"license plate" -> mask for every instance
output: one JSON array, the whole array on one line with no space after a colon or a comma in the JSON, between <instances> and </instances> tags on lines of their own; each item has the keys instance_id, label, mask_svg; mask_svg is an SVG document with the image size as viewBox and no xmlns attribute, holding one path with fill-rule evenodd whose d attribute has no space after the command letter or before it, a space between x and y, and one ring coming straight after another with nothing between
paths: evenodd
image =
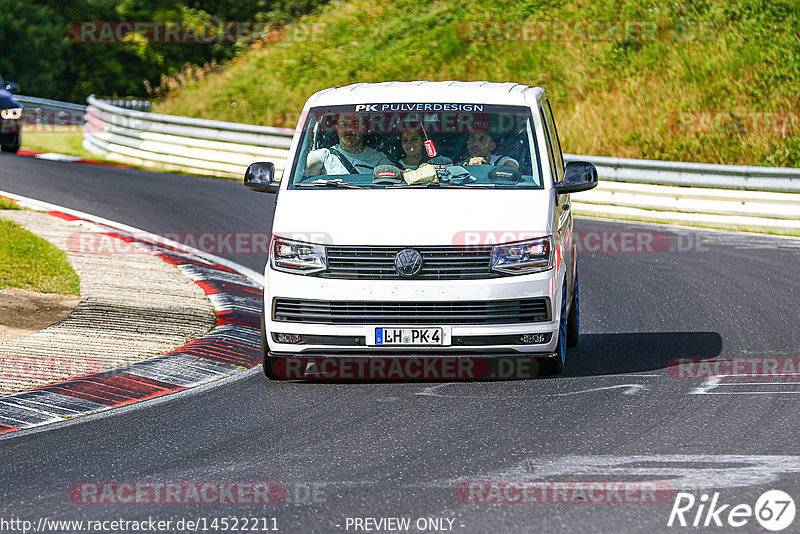
<instances>
[{"instance_id":1,"label":"license plate","mask_svg":"<svg viewBox=\"0 0 800 534\"><path fill-rule=\"evenodd\" d=\"M383 328L379 327L375 329L375 345L444 345L444 338L442 328Z\"/></svg>"}]
</instances>

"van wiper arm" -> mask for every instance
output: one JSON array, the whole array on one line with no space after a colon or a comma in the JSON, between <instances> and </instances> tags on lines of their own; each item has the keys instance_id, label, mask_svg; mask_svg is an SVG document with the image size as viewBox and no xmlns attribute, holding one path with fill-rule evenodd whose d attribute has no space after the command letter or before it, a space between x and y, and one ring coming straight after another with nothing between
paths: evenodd
<instances>
[{"instance_id":1,"label":"van wiper arm","mask_svg":"<svg viewBox=\"0 0 800 534\"><path fill-rule=\"evenodd\" d=\"M387 187L391 188L459 188L470 187L472 184L457 184L445 182L428 182L430 183L418 184L400 184ZM485 183L480 185L486 185Z\"/></svg>"},{"instance_id":2,"label":"van wiper arm","mask_svg":"<svg viewBox=\"0 0 800 534\"><path fill-rule=\"evenodd\" d=\"M327 187L336 188L357 188L362 189L366 187L350 183L344 181L340 179L336 179L332 180L317 180L310 182L301 182L296 185L305 186Z\"/></svg>"}]
</instances>

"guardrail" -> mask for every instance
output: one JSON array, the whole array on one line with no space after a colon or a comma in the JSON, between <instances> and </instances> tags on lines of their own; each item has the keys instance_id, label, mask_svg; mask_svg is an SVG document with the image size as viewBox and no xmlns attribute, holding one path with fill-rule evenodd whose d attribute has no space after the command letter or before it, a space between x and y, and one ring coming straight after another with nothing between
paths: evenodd
<instances>
[{"instance_id":1,"label":"guardrail","mask_svg":"<svg viewBox=\"0 0 800 534\"><path fill-rule=\"evenodd\" d=\"M665 185L760 191L800 192L800 169L751 166L742 166L632 159L564 154L566 161L578 160L592 162L597 168L599 174L604 180Z\"/></svg>"},{"instance_id":2,"label":"guardrail","mask_svg":"<svg viewBox=\"0 0 800 534\"><path fill-rule=\"evenodd\" d=\"M82 105L22 95L16 95L13 97L25 107L24 119L26 124L59 125L82 125L84 122L84 117L86 106Z\"/></svg>"},{"instance_id":3,"label":"guardrail","mask_svg":"<svg viewBox=\"0 0 800 534\"><path fill-rule=\"evenodd\" d=\"M576 214L613 218L794 235L800 235L800 169L721 165L614 158L565 154L565 160L590 161L597 167L602 183L595 189L573 197L573 208ZM284 167L294 130L148 113L117 107L91 96L88 100L84 148L119 162L221 176L240 177L252 161L272 161L280 173Z\"/></svg>"},{"instance_id":4,"label":"guardrail","mask_svg":"<svg viewBox=\"0 0 800 534\"><path fill-rule=\"evenodd\" d=\"M120 108L90 96L86 110L86 130L83 146L89 151L119 162L171 170L178 170L202 174L231 177L242 177L249 164L255 161L272 161L279 173L283 171L294 130L158 114Z\"/></svg>"},{"instance_id":5,"label":"guardrail","mask_svg":"<svg viewBox=\"0 0 800 534\"><path fill-rule=\"evenodd\" d=\"M572 206L575 214L599 217L746 231L800 236L800 193L790 193L685 187L611 181L603 178L595 189L572 196Z\"/></svg>"},{"instance_id":6,"label":"guardrail","mask_svg":"<svg viewBox=\"0 0 800 534\"><path fill-rule=\"evenodd\" d=\"M129 99L100 99L103 101L111 105L116 107L140 111L149 112L151 106L151 102L147 100Z\"/></svg>"},{"instance_id":7,"label":"guardrail","mask_svg":"<svg viewBox=\"0 0 800 534\"><path fill-rule=\"evenodd\" d=\"M609 218L789 235L800 235L800 169L721 165L615 158L564 154L567 161L590 161L597 167L601 181L596 189L573 196L572 205L576 214Z\"/></svg>"}]
</instances>

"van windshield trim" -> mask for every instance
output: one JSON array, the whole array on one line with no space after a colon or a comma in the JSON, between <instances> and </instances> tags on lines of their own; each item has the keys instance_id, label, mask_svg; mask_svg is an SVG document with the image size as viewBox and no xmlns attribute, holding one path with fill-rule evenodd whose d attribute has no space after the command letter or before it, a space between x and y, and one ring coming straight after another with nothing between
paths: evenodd
<instances>
[{"instance_id":1,"label":"van windshield trim","mask_svg":"<svg viewBox=\"0 0 800 534\"><path fill-rule=\"evenodd\" d=\"M433 181L477 189L544 189L543 171L541 167L535 119L529 106L426 102L422 103L353 104L330 106L317 106L303 113L305 120L299 126L299 137L288 179L287 188L307 190L325 188L309 186L309 182L336 176L355 186L378 189L389 188L399 189L417 182L405 182L402 173L408 167L403 159L410 153L401 147L401 135L413 131L425 141L423 158L437 169ZM469 137L484 128L496 148L489 155L491 159L468 165L469 152L466 146ZM363 139L359 149L348 151L347 140L340 138L339 132L357 129ZM378 177L375 169L382 165L389 165L399 175L392 175L389 170ZM516 163L519 172L505 171ZM354 162L356 167L345 170L345 164ZM428 107L439 111L416 111ZM352 114L349 124L343 114ZM330 175L326 166L333 169Z\"/></svg>"}]
</instances>

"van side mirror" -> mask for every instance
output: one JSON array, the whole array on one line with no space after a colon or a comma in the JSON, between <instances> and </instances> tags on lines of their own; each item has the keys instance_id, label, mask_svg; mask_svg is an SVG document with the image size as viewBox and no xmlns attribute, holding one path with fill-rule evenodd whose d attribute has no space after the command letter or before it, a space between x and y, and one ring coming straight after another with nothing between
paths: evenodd
<instances>
[{"instance_id":1,"label":"van side mirror","mask_svg":"<svg viewBox=\"0 0 800 534\"><path fill-rule=\"evenodd\" d=\"M589 190L595 187L598 182L598 174L596 168L593 164L588 162L573 161L566 164L565 171L563 179L555 184L555 189L559 194L572 193Z\"/></svg>"},{"instance_id":2,"label":"van side mirror","mask_svg":"<svg viewBox=\"0 0 800 534\"><path fill-rule=\"evenodd\" d=\"M17 93L21 90L20 89L19 85L13 82L6 82L5 85L5 90L11 93Z\"/></svg>"},{"instance_id":3,"label":"van side mirror","mask_svg":"<svg viewBox=\"0 0 800 534\"><path fill-rule=\"evenodd\" d=\"M252 191L261 192L277 193L280 186L280 182L274 180L275 168L273 162L257 162L250 165L247 169L244 178L244 185Z\"/></svg>"}]
</instances>

